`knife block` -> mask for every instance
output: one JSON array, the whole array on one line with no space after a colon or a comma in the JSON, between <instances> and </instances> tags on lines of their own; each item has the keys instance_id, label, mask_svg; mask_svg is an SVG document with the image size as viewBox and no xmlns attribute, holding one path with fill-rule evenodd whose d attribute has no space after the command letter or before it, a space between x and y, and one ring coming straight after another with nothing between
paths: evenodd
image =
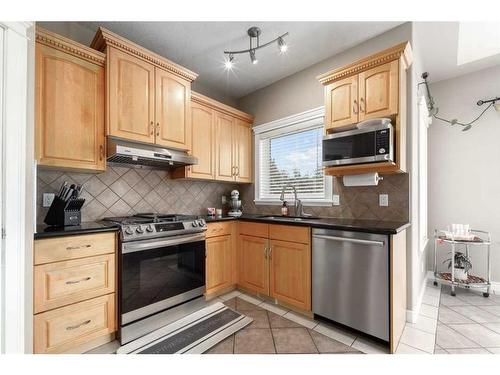
<instances>
[{"instance_id":1,"label":"knife block","mask_svg":"<svg viewBox=\"0 0 500 375\"><path fill-rule=\"evenodd\" d=\"M56 196L53 201L50 207L44 220L46 224L54 226L76 226L81 224L81 208L86 200L82 198L73 199L71 198L67 201L65 201Z\"/></svg>"}]
</instances>

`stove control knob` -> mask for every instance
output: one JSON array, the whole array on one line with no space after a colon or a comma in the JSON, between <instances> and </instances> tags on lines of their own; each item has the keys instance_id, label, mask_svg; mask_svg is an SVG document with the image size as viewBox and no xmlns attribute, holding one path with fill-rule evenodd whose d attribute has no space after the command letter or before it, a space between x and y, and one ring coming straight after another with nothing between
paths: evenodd
<instances>
[{"instance_id":1,"label":"stove control knob","mask_svg":"<svg viewBox=\"0 0 500 375\"><path fill-rule=\"evenodd\" d=\"M125 230L125 234L130 235L132 235L134 233L131 227L126 227Z\"/></svg>"},{"instance_id":2,"label":"stove control knob","mask_svg":"<svg viewBox=\"0 0 500 375\"><path fill-rule=\"evenodd\" d=\"M151 224L147 226L146 229L147 232L153 232L154 230L153 224L152 226Z\"/></svg>"},{"instance_id":3,"label":"stove control knob","mask_svg":"<svg viewBox=\"0 0 500 375\"><path fill-rule=\"evenodd\" d=\"M204 220L202 219L201 218L198 222L198 225L201 227L203 227L205 224Z\"/></svg>"},{"instance_id":4,"label":"stove control knob","mask_svg":"<svg viewBox=\"0 0 500 375\"><path fill-rule=\"evenodd\" d=\"M142 227L140 226L139 225L136 229L136 233L140 234L144 233L144 231Z\"/></svg>"},{"instance_id":5,"label":"stove control knob","mask_svg":"<svg viewBox=\"0 0 500 375\"><path fill-rule=\"evenodd\" d=\"M197 221L193 221L192 224L193 227L197 227L198 226L198 222Z\"/></svg>"}]
</instances>

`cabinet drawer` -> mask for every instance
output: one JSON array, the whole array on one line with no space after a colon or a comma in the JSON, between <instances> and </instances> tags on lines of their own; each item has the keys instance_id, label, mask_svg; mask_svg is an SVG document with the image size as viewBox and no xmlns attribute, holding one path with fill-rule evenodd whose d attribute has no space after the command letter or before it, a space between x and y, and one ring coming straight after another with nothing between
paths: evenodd
<instances>
[{"instance_id":1,"label":"cabinet drawer","mask_svg":"<svg viewBox=\"0 0 500 375\"><path fill-rule=\"evenodd\" d=\"M83 235L58 237L57 238L43 239L36 240L34 244L34 265L67 260L68 260L115 252L116 245L115 232L112 233L103 233Z\"/></svg>"},{"instance_id":2,"label":"cabinet drawer","mask_svg":"<svg viewBox=\"0 0 500 375\"><path fill-rule=\"evenodd\" d=\"M233 223L231 222L217 222L213 223L208 223L207 225L206 238L224 235L230 235L232 230L232 227Z\"/></svg>"},{"instance_id":3,"label":"cabinet drawer","mask_svg":"<svg viewBox=\"0 0 500 375\"><path fill-rule=\"evenodd\" d=\"M109 334L115 331L115 295L114 293L65 307L40 314L34 316L34 353L61 353L90 341L104 335Z\"/></svg>"},{"instance_id":4,"label":"cabinet drawer","mask_svg":"<svg viewBox=\"0 0 500 375\"><path fill-rule=\"evenodd\" d=\"M308 227L270 224L269 227L270 239L301 243L308 244L310 243L310 228Z\"/></svg>"},{"instance_id":5,"label":"cabinet drawer","mask_svg":"<svg viewBox=\"0 0 500 375\"><path fill-rule=\"evenodd\" d=\"M115 291L115 254L109 254L100 256L68 261L39 265L34 267L34 312L37 313L113 292Z\"/></svg>"},{"instance_id":6,"label":"cabinet drawer","mask_svg":"<svg viewBox=\"0 0 500 375\"><path fill-rule=\"evenodd\" d=\"M260 237L267 238L268 238L269 225L267 224L241 221L240 223L239 221L239 233L241 234Z\"/></svg>"}]
</instances>

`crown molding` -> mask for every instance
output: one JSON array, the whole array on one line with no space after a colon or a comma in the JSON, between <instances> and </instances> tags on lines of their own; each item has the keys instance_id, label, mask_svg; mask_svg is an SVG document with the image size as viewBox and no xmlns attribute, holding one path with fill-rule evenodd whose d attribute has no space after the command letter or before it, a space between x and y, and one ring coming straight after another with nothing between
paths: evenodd
<instances>
[{"instance_id":1,"label":"crown molding","mask_svg":"<svg viewBox=\"0 0 500 375\"><path fill-rule=\"evenodd\" d=\"M404 42L363 59L357 61L346 66L329 71L316 77L317 80L324 85L327 85L335 81L348 77L389 62L400 59L404 65L405 71L412 64L412 50L409 42Z\"/></svg>"},{"instance_id":2,"label":"crown molding","mask_svg":"<svg viewBox=\"0 0 500 375\"><path fill-rule=\"evenodd\" d=\"M105 54L64 37L37 26L36 29L36 42L53 48L72 55L98 65L104 66L106 57Z\"/></svg>"},{"instance_id":3,"label":"crown molding","mask_svg":"<svg viewBox=\"0 0 500 375\"><path fill-rule=\"evenodd\" d=\"M91 44L91 47L105 53L106 47L111 46L122 50L125 52L138 57L162 68L178 76L191 82L195 80L199 75L173 62L126 39L100 26Z\"/></svg>"},{"instance_id":4,"label":"crown molding","mask_svg":"<svg viewBox=\"0 0 500 375\"><path fill-rule=\"evenodd\" d=\"M213 109L223 113L237 118L245 122L249 123L253 123L254 117L251 115L236 109L199 93L192 91L191 94L191 101L205 106Z\"/></svg>"}]
</instances>

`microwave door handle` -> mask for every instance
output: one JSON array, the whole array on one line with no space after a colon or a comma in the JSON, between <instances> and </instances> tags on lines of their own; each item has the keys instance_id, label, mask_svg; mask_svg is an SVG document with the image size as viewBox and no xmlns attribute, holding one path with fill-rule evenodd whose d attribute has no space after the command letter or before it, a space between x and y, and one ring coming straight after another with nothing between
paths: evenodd
<instances>
[{"instance_id":1,"label":"microwave door handle","mask_svg":"<svg viewBox=\"0 0 500 375\"><path fill-rule=\"evenodd\" d=\"M178 237L164 239L144 242L138 242L124 243L122 246L122 254L125 254L153 249L162 247L173 246L190 242L205 241L205 232L193 235Z\"/></svg>"}]
</instances>

